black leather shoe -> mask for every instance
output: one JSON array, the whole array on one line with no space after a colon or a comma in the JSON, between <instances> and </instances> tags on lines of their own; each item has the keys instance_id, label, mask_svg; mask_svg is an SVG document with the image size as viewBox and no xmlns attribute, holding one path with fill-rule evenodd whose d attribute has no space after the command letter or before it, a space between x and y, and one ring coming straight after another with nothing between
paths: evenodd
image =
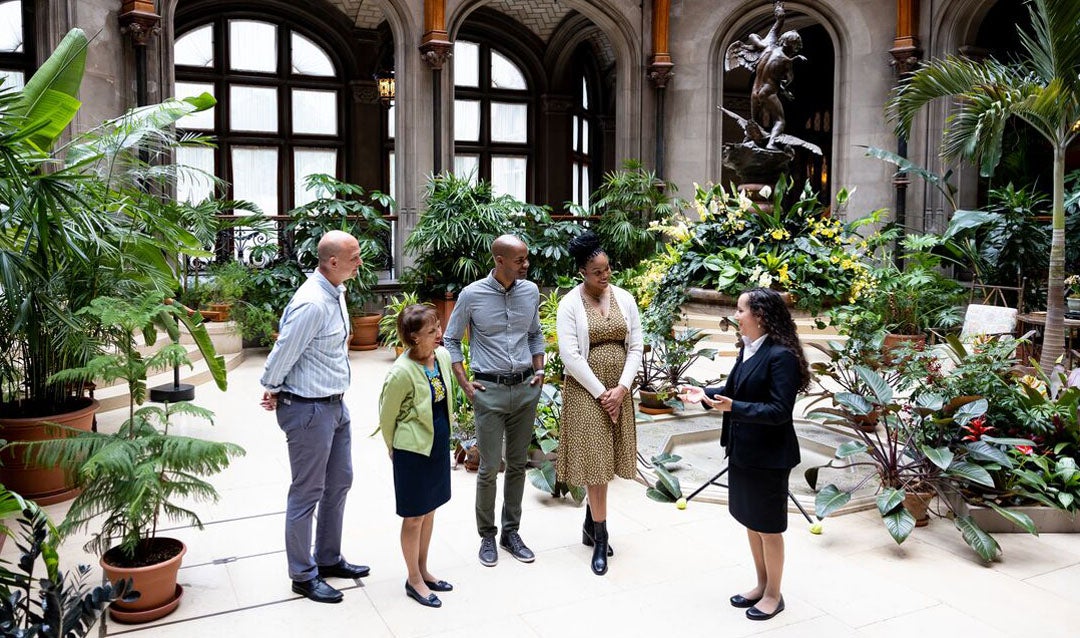
<instances>
[{"instance_id":1,"label":"black leather shoe","mask_svg":"<svg viewBox=\"0 0 1080 638\"><path fill-rule=\"evenodd\" d=\"M492 536L484 536L482 540L478 556L481 563L486 566L495 566L498 561L498 554L494 537Z\"/></svg>"},{"instance_id":2,"label":"black leather shoe","mask_svg":"<svg viewBox=\"0 0 1080 638\"><path fill-rule=\"evenodd\" d=\"M327 566L318 566L318 572L319 576L324 578L331 577L354 579L365 577L370 574L370 568L367 566L351 564L342 559L338 564Z\"/></svg>"},{"instance_id":3,"label":"black leather shoe","mask_svg":"<svg viewBox=\"0 0 1080 638\"><path fill-rule=\"evenodd\" d=\"M732 606L738 608L750 608L762 599L760 597L751 599L745 597L740 594L736 594L729 599Z\"/></svg>"},{"instance_id":4,"label":"black leather shoe","mask_svg":"<svg viewBox=\"0 0 1080 638\"><path fill-rule=\"evenodd\" d=\"M405 589L408 596L423 606L435 608L440 608L442 604L441 600L433 592L426 597L421 596L407 581L405 584Z\"/></svg>"},{"instance_id":5,"label":"black leather shoe","mask_svg":"<svg viewBox=\"0 0 1080 638\"><path fill-rule=\"evenodd\" d=\"M785 607L783 598L781 596L777 608L771 613L765 613L761 611L755 606L747 609L746 616L748 619L761 621L768 620L772 618L781 612L784 611Z\"/></svg>"},{"instance_id":6,"label":"black leather shoe","mask_svg":"<svg viewBox=\"0 0 1080 638\"><path fill-rule=\"evenodd\" d=\"M327 603L337 603L342 601L343 597L342 592L328 585L320 576L307 581L292 581L292 591L316 602Z\"/></svg>"},{"instance_id":7,"label":"black leather shoe","mask_svg":"<svg viewBox=\"0 0 1080 638\"><path fill-rule=\"evenodd\" d=\"M425 580L424 582L431 590L439 592L448 592L454 589L453 585L444 580L430 581Z\"/></svg>"},{"instance_id":8,"label":"black leather shoe","mask_svg":"<svg viewBox=\"0 0 1080 638\"><path fill-rule=\"evenodd\" d=\"M595 542L591 564L591 568L594 574L599 575L604 575L608 569L607 557L608 539L608 532L606 526L606 521L594 522L594 529L593 538Z\"/></svg>"},{"instance_id":9,"label":"black leather shoe","mask_svg":"<svg viewBox=\"0 0 1080 638\"><path fill-rule=\"evenodd\" d=\"M520 536L516 531L503 533L500 540L500 546L511 554L513 557L521 562L530 563L535 560L535 554L525 545Z\"/></svg>"}]
</instances>

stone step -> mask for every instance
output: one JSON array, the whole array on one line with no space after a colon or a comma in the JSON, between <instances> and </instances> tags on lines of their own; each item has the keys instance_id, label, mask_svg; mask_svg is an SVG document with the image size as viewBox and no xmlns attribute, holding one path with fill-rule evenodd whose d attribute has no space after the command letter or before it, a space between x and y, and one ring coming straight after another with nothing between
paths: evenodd
<instances>
[{"instance_id":1,"label":"stone step","mask_svg":"<svg viewBox=\"0 0 1080 638\"><path fill-rule=\"evenodd\" d=\"M99 413L128 407L130 402L130 395L127 384L123 382L104 387L95 389L94 397L99 401ZM205 360L200 357L197 361L193 361L193 367L181 367L180 372L180 382L197 386L212 380L212 376ZM148 377L146 386L149 388L174 383L174 374L172 370L166 370ZM227 370L232 370L244 361L244 350L237 352L223 355Z\"/></svg>"}]
</instances>

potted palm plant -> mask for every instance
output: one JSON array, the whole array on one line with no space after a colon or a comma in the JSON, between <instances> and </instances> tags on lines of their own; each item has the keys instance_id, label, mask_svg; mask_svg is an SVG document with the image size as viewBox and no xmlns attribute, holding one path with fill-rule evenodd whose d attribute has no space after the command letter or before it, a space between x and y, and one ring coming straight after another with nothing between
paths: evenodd
<instances>
[{"instance_id":1,"label":"potted palm plant","mask_svg":"<svg viewBox=\"0 0 1080 638\"><path fill-rule=\"evenodd\" d=\"M108 294L131 298L147 290L173 290L176 285L169 258L183 252L208 256L188 231L158 216L163 199L147 191L163 185L180 170L160 163L181 141L169 131L178 118L213 105L210 95L139 108L80 135L62 147L52 150L57 138L78 110L77 94L85 63L87 40L81 29L72 30L21 91L0 93L0 156L4 157L0 201L0 361L0 436L9 441L41 439L41 422L63 423L77 429L90 430L97 403L86 396L89 379L61 380L54 373L82 365L111 346L110 335L76 315L96 296ZM56 468L41 470L7 451L0 459L0 483L43 504L71 498L72 486Z\"/></svg>"},{"instance_id":2,"label":"potted palm plant","mask_svg":"<svg viewBox=\"0 0 1080 638\"><path fill-rule=\"evenodd\" d=\"M136 601L114 601L109 613L123 622L146 622L166 615L178 606L182 591L175 578L186 548L180 540L157 536L162 517L181 519L201 529L201 521L184 500L216 501L219 493L203 477L225 470L233 457L245 454L243 449L233 444L177 435L170 431L173 417L181 414L212 422L212 413L185 401L154 405L142 405L147 397L146 382L148 371L191 364L186 349L177 342L181 323L187 327L212 364L210 369L220 388L225 389L225 362L213 352L205 327L177 304L165 303L159 294L150 293L133 300L98 297L79 316L93 318L111 332L120 346L117 351L93 357L86 366L57 373L57 381L78 381L92 378L110 381L121 379L128 384L130 398L127 418L115 432L67 431L68 437L25 444L38 462L67 468L73 475L80 491L59 527L62 536L95 526L85 550L99 554L107 578L114 583L129 579L140 596ZM149 346L155 344L158 328L164 329L173 342L150 355L143 355L135 341L138 333Z\"/></svg>"}]
</instances>

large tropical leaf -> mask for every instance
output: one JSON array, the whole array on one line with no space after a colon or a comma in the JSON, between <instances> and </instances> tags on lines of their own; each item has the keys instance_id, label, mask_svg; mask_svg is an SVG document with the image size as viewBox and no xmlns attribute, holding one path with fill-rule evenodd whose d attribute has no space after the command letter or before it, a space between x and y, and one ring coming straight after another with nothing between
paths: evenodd
<instances>
[{"instance_id":1,"label":"large tropical leaf","mask_svg":"<svg viewBox=\"0 0 1080 638\"><path fill-rule=\"evenodd\" d=\"M1004 518L1033 535L1038 536L1038 531L1032 519L1026 514L1001 507L992 501L988 501L987 505Z\"/></svg>"},{"instance_id":2,"label":"large tropical leaf","mask_svg":"<svg viewBox=\"0 0 1080 638\"><path fill-rule=\"evenodd\" d=\"M954 522L955 526L961 531L964 541L981 557L987 562L995 560L1000 551L1000 547L994 538L987 533L969 516L957 516Z\"/></svg>"},{"instance_id":3,"label":"large tropical leaf","mask_svg":"<svg viewBox=\"0 0 1080 638\"><path fill-rule=\"evenodd\" d=\"M26 83L19 100L11 112L25 118L25 127L36 131L29 136L28 141L39 150L47 151L71 121L81 105L77 97L84 73L88 40L82 29L75 28L68 32L50 56Z\"/></svg>"},{"instance_id":4,"label":"large tropical leaf","mask_svg":"<svg viewBox=\"0 0 1080 638\"><path fill-rule=\"evenodd\" d=\"M901 507L892 511L888 514L882 516L883 522L888 532L897 544L901 544L908 538L915 527L916 522L914 516L906 509Z\"/></svg>"},{"instance_id":5,"label":"large tropical leaf","mask_svg":"<svg viewBox=\"0 0 1080 638\"><path fill-rule=\"evenodd\" d=\"M835 484L826 485L815 497L815 512L818 518L821 519L827 516L849 502L851 498L851 494L840 490Z\"/></svg>"}]
</instances>

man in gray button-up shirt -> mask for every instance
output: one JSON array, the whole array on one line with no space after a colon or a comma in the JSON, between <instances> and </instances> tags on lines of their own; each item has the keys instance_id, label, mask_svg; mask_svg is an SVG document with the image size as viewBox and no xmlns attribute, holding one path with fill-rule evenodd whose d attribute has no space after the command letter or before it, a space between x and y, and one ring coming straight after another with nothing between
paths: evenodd
<instances>
[{"instance_id":1,"label":"man in gray button-up shirt","mask_svg":"<svg viewBox=\"0 0 1080 638\"><path fill-rule=\"evenodd\" d=\"M531 441L537 403L542 389L545 344L539 321L539 290L535 284L526 280L529 263L527 245L516 236L502 235L491 246L495 267L488 276L465 287L460 294L444 335L444 343L451 356L455 376L474 408L480 463L476 494L476 522L482 540L479 556L481 564L494 566L499 558L494 538L497 530L494 515L497 475L502 458L505 436L505 470L501 546L520 562L532 562L535 556L522 541L519 534L528 446ZM464 369L461 342L467 331L469 336L472 379L468 378Z\"/></svg>"}]
</instances>

